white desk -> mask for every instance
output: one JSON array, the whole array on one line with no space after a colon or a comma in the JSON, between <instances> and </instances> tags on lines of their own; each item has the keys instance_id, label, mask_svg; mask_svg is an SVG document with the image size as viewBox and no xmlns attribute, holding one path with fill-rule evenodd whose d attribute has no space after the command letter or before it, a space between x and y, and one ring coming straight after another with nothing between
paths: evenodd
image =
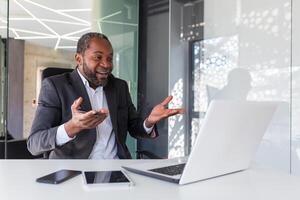
<instances>
[{"instance_id":1,"label":"white desk","mask_svg":"<svg viewBox=\"0 0 300 200\"><path fill-rule=\"evenodd\" d=\"M121 165L132 164L138 162L148 162L145 160L111 160L103 161L81 160L0 160L0 200L59 200L63 199L78 200L92 200L96 199L103 200L109 199L124 200L128 199L132 200L137 199L148 200L172 199L170 200L185 199L190 200L194 199L201 200L205 200L214 199L219 200L223 199L234 200L300 200L300 177L293 176L280 172L259 168L251 169L241 172L187 185L182 186L138 175L131 173L127 173L136 185L130 188L125 187L103 188L88 190L83 186L82 176L78 176L68 181L58 185L41 184L34 182L36 178L42 176L60 169L91 170L96 170L119 169Z\"/></svg>"}]
</instances>

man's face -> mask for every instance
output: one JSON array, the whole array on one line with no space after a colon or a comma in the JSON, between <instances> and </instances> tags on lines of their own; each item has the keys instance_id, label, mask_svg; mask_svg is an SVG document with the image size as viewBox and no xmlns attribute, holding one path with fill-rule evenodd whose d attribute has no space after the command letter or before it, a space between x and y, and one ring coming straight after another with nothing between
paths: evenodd
<instances>
[{"instance_id":1,"label":"man's face","mask_svg":"<svg viewBox=\"0 0 300 200\"><path fill-rule=\"evenodd\" d=\"M111 46L109 42L105 39L93 38L90 42L89 46L86 50L83 55L77 53L75 57L80 71L89 82L91 87L95 88L99 86L103 86L107 83L108 77L111 73L113 68L113 51Z\"/></svg>"}]
</instances>

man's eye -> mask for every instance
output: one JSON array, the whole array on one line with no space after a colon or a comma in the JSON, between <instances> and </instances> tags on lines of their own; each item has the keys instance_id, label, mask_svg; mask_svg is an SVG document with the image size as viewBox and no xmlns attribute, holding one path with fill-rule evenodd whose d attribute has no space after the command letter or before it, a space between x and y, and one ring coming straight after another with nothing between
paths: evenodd
<instances>
[{"instance_id":1,"label":"man's eye","mask_svg":"<svg viewBox=\"0 0 300 200\"><path fill-rule=\"evenodd\" d=\"M101 60L103 58L100 56L94 56L94 59L97 60Z\"/></svg>"}]
</instances>

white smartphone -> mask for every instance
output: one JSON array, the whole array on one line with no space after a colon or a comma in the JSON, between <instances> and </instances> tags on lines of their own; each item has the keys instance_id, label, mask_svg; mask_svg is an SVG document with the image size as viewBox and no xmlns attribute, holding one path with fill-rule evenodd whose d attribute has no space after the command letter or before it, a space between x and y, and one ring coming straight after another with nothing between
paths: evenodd
<instances>
[{"instance_id":1,"label":"white smartphone","mask_svg":"<svg viewBox=\"0 0 300 200\"><path fill-rule=\"evenodd\" d=\"M120 170L115 170L117 171L84 171L83 173L83 177L85 185L88 186L94 187L95 186L133 186L134 184L132 181L125 172Z\"/></svg>"}]
</instances>

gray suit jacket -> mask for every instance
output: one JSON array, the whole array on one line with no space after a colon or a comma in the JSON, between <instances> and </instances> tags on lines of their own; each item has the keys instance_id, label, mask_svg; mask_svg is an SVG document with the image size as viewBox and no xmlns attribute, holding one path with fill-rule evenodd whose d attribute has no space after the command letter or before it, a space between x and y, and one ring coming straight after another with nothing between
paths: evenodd
<instances>
[{"instance_id":1,"label":"gray suit jacket","mask_svg":"<svg viewBox=\"0 0 300 200\"><path fill-rule=\"evenodd\" d=\"M87 92L77 70L73 70L73 72L49 77L43 80L37 108L30 135L27 141L28 150L34 155L38 155L50 151L49 158L62 159L85 159L89 157L96 139L96 129L83 130L76 138L61 146L56 146L56 134L59 126L71 119L72 115L71 110L71 106L76 98L83 97L84 100L81 106L81 110L87 111L91 110L91 106ZM144 120L140 119L136 110L132 102L126 82L111 75L106 86L104 88L114 132L116 136L117 146L117 154L119 158L131 158L130 154L126 145L127 130L131 135L136 138L149 138L150 136L145 131L143 125ZM155 130L157 137L157 131Z\"/></svg>"}]
</instances>

